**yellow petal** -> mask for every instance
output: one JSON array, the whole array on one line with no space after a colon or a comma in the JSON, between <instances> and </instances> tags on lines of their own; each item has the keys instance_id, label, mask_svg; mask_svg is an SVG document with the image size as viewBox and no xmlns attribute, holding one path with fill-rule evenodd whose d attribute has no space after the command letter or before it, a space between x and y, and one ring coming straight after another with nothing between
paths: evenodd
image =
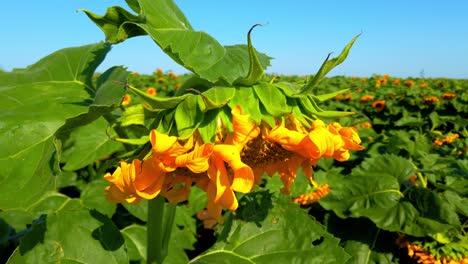
<instances>
[{"instance_id":1,"label":"yellow petal","mask_svg":"<svg viewBox=\"0 0 468 264\"><path fill-rule=\"evenodd\" d=\"M232 115L232 119L234 134L232 142L233 146L234 145L240 150L250 141L257 137L260 132L260 128L250 120L250 114L243 114L240 105L235 106L231 111Z\"/></svg>"},{"instance_id":2,"label":"yellow petal","mask_svg":"<svg viewBox=\"0 0 468 264\"><path fill-rule=\"evenodd\" d=\"M235 146L222 144L214 145L213 154L217 159L221 159L228 164L233 171L234 175L233 181L231 187L232 190L245 193L249 192L253 187L255 179L253 171L250 167L241 161L240 154L239 150Z\"/></svg>"},{"instance_id":3,"label":"yellow petal","mask_svg":"<svg viewBox=\"0 0 468 264\"><path fill-rule=\"evenodd\" d=\"M134 189L134 182L135 172L134 167L130 164L126 163L125 161L121 161L120 167L117 168L112 175L108 173L103 177L112 184L110 186L106 187L105 191L106 199L111 202L117 203L121 203L125 202L130 203L137 203L140 201L140 197L137 196Z\"/></svg>"},{"instance_id":4,"label":"yellow petal","mask_svg":"<svg viewBox=\"0 0 468 264\"><path fill-rule=\"evenodd\" d=\"M157 155L164 153L165 153L177 143L177 137L173 136L169 136L165 134L161 133L156 130L151 130L150 133L150 141L152 145L152 151Z\"/></svg>"},{"instance_id":5,"label":"yellow petal","mask_svg":"<svg viewBox=\"0 0 468 264\"><path fill-rule=\"evenodd\" d=\"M150 158L140 162L138 161L133 164L137 169L138 174L136 175L135 182L135 192L143 198L148 199L152 199L157 196L160 192L165 179L166 172L162 170L158 163L156 159Z\"/></svg>"},{"instance_id":6,"label":"yellow petal","mask_svg":"<svg viewBox=\"0 0 468 264\"><path fill-rule=\"evenodd\" d=\"M211 162L210 166L207 171L207 175L210 180L214 185L215 189L215 195L214 200L217 201L225 190L231 187L227 174L227 171L224 165L224 161L218 157L217 158L214 154L211 159Z\"/></svg>"},{"instance_id":7,"label":"yellow petal","mask_svg":"<svg viewBox=\"0 0 468 264\"><path fill-rule=\"evenodd\" d=\"M285 149L291 151L299 151L301 148L300 144L303 139L307 136L307 134L300 132L292 130L290 130L281 125L276 127L269 132L268 133L266 137L267 140L278 143Z\"/></svg>"},{"instance_id":8,"label":"yellow petal","mask_svg":"<svg viewBox=\"0 0 468 264\"><path fill-rule=\"evenodd\" d=\"M359 136L356 128L352 127L344 127L339 130L339 134L341 135L343 140L344 140L345 144L344 148L348 149L349 150L361 150L365 148L359 144L361 144L361 140Z\"/></svg>"},{"instance_id":9,"label":"yellow petal","mask_svg":"<svg viewBox=\"0 0 468 264\"><path fill-rule=\"evenodd\" d=\"M209 166L209 159L213 151L213 144L208 143L201 146L196 146L192 152L178 156L175 160L175 165L178 167L185 167L189 168L192 172L197 173L205 172Z\"/></svg>"},{"instance_id":10,"label":"yellow petal","mask_svg":"<svg viewBox=\"0 0 468 264\"><path fill-rule=\"evenodd\" d=\"M150 135L150 141L152 145L152 152L154 157L162 161L167 172L174 171L177 167L175 164L175 159L179 156L183 154L192 149L193 145L193 137L190 138L183 146L177 141L177 137L167 135L159 132L155 130L151 130Z\"/></svg>"}]
</instances>

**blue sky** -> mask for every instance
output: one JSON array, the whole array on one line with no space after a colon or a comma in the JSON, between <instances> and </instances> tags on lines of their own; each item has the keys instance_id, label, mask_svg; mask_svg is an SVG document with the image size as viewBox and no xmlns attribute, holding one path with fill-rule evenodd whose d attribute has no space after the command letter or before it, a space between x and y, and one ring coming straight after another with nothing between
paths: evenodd
<instances>
[{"instance_id":1,"label":"blue sky","mask_svg":"<svg viewBox=\"0 0 468 264\"><path fill-rule=\"evenodd\" d=\"M362 32L362 36L358 39L345 62L330 72L328 76L338 75L368 77L374 74L388 74L398 77L422 77L433 78L440 77L468 79L468 1L397 0L391 1L339 1L335 0L319 1L292 0L286 1L247 0L229 1L199 0L175 0L195 29L205 31L224 45L246 43L246 33L253 24L262 23L268 25L254 29L252 37L255 48L273 57L272 66L266 70L270 73L307 75L315 73L328 53L333 52L337 55L354 36ZM98 42L104 39L103 33L81 12L75 11L81 7L102 15L108 6L118 5L127 7L124 0L25 0L2 2L2 15L3 23L1 30L0 68L8 71L14 68L22 68L59 49ZM152 41L148 36L130 39L114 47L98 70L102 71L114 65L124 65L131 71L150 74L157 68L183 73L185 69L172 62Z\"/></svg>"}]
</instances>

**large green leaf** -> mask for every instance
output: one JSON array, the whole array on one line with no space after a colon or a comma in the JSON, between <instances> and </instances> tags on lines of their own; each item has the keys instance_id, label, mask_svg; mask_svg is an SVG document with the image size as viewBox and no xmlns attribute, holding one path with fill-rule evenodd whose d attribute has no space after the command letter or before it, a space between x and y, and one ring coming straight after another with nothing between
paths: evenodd
<instances>
[{"instance_id":1,"label":"large green leaf","mask_svg":"<svg viewBox=\"0 0 468 264\"><path fill-rule=\"evenodd\" d=\"M207 33L194 30L185 16L172 0L137 0L132 2L132 9L139 11L137 16L120 7L110 7L102 17L84 9L85 14L105 33L106 40L112 43L119 43L129 38L147 34L156 42L159 47L175 61L184 67L198 75L202 78L214 83L219 81L231 84L237 79L248 75L250 63L247 45L223 46ZM257 53L260 62L264 68L269 66L270 57Z\"/></svg>"},{"instance_id":2,"label":"large green leaf","mask_svg":"<svg viewBox=\"0 0 468 264\"><path fill-rule=\"evenodd\" d=\"M396 178L400 184L412 176L416 171L415 166L411 162L404 158L393 155L388 154L384 154L374 158L369 158L364 161L361 165L361 170L356 171L363 174L367 173L386 174L390 175Z\"/></svg>"},{"instance_id":3,"label":"large green leaf","mask_svg":"<svg viewBox=\"0 0 468 264\"><path fill-rule=\"evenodd\" d=\"M326 209L334 211L339 217L343 218L354 217L352 218L364 217L368 218L380 228L389 231L401 232L416 236L424 236L448 230L452 227L434 218L427 214L421 213L400 191L400 185L397 178L386 173L374 173L376 172L362 175L354 174L346 176L338 175L332 175L326 179L332 191L318 202ZM412 198L412 201L421 201L422 198L417 196ZM424 207L430 207L430 204L424 202Z\"/></svg>"},{"instance_id":4,"label":"large green leaf","mask_svg":"<svg viewBox=\"0 0 468 264\"><path fill-rule=\"evenodd\" d=\"M55 149L53 139L54 135L65 123L66 119L71 118L88 113L88 106L92 100L89 93L93 93L94 87L90 86L92 74L109 50L109 44L100 43L85 46L60 50L42 59L35 64L23 69L18 69L11 72L0 72L0 96L3 102L0 108L0 120L2 120L0 144L0 194L0 208L4 210L10 208L24 207L42 195L45 191L54 187L53 166L56 162Z\"/></svg>"},{"instance_id":5,"label":"large green leaf","mask_svg":"<svg viewBox=\"0 0 468 264\"><path fill-rule=\"evenodd\" d=\"M244 222L240 220L235 220L226 240L215 244L213 248L193 259L190 263L313 263L345 263L349 256L338 244L339 240L330 234L316 221L297 205L292 204L289 197L283 195L279 198L273 198L271 210L264 214L264 220L255 222ZM254 214L249 214L253 219L260 220L259 216L260 212L258 211ZM253 193L251 197L257 197ZM266 211L269 208L261 208Z\"/></svg>"},{"instance_id":6,"label":"large green leaf","mask_svg":"<svg viewBox=\"0 0 468 264\"><path fill-rule=\"evenodd\" d=\"M84 208L79 200L67 199L60 208L45 217L43 223L36 224L30 232L21 238L20 246L16 249L7 263L128 263L127 255L124 246L124 239L117 228L110 219L96 211L90 211Z\"/></svg>"},{"instance_id":7,"label":"large green leaf","mask_svg":"<svg viewBox=\"0 0 468 264\"><path fill-rule=\"evenodd\" d=\"M122 148L121 144L111 140L106 133L106 130L108 126L108 122L102 117L87 125L79 127L72 132L64 147L61 160L66 164L62 167L64 170L73 171L79 169L91 164L97 160L108 156Z\"/></svg>"}]
</instances>

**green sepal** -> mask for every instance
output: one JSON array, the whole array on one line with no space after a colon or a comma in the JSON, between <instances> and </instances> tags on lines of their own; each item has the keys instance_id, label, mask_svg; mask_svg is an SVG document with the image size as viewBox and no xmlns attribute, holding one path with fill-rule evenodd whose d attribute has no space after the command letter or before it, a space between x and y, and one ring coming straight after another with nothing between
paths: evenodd
<instances>
[{"instance_id":1,"label":"green sepal","mask_svg":"<svg viewBox=\"0 0 468 264\"><path fill-rule=\"evenodd\" d=\"M298 95L299 90L300 92L300 86L299 88L298 84L286 82L282 82L278 83L273 83L273 85L279 89L281 89L286 96L289 97L301 97L304 95Z\"/></svg>"},{"instance_id":2,"label":"green sepal","mask_svg":"<svg viewBox=\"0 0 468 264\"><path fill-rule=\"evenodd\" d=\"M168 97L162 97L152 96L141 90L132 86L128 85L127 85L129 89L139 96L149 105L150 109L155 110L169 109L174 108L181 102L186 99L189 95L190 94L185 94L180 96L172 97L166 98Z\"/></svg>"},{"instance_id":3,"label":"green sepal","mask_svg":"<svg viewBox=\"0 0 468 264\"><path fill-rule=\"evenodd\" d=\"M278 117L291 112L291 109L286 102L286 98L282 91L271 84L263 82L253 86L253 91L254 89L256 95L259 99L268 114L274 117Z\"/></svg>"},{"instance_id":4,"label":"green sepal","mask_svg":"<svg viewBox=\"0 0 468 264\"><path fill-rule=\"evenodd\" d=\"M276 119L274 117L267 113L267 112L263 105L261 105L260 108L260 110L262 114L262 122L266 123L267 124L272 128L276 126Z\"/></svg>"},{"instance_id":5,"label":"green sepal","mask_svg":"<svg viewBox=\"0 0 468 264\"><path fill-rule=\"evenodd\" d=\"M310 118L303 114L300 107L297 103L297 100L294 98L287 98L287 102L290 107L291 107L292 111L292 115L305 127L309 129L311 128L309 120L310 120Z\"/></svg>"},{"instance_id":6,"label":"green sepal","mask_svg":"<svg viewBox=\"0 0 468 264\"><path fill-rule=\"evenodd\" d=\"M178 137L182 140L187 139L194 133L203 119L203 113L200 109L198 103L198 95L188 94L185 100L178 105L175 111L175 115L174 117L176 125Z\"/></svg>"},{"instance_id":7,"label":"green sepal","mask_svg":"<svg viewBox=\"0 0 468 264\"><path fill-rule=\"evenodd\" d=\"M296 101L303 111L300 111L310 116L315 114L318 111L311 102L307 96L303 96L305 97L296 98Z\"/></svg>"},{"instance_id":8,"label":"green sepal","mask_svg":"<svg viewBox=\"0 0 468 264\"><path fill-rule=\"evenodd\" d=\"M330 93L318 95L312 95L313 98L321 102L326 101L335 97L340 94L342 94L349 91L351 89L347 88L345 89L344 89Z\"/></svg>"},{"instance_id":9,"label":"green sepal","mask_svg":"<svg viewBox=\"0 0 468 264\"><path fill-rule=\"evenodd\" d=\"M121 138L115 138L112 140L122 143L132 145L143 145L149 142L149 136L143 136L140 138L133 139Z\"/></svg>"},{"instance_id":10,"label":"green sepal","mask_svg":"<svg viewBox=\"0 0 468 264\"><path fill-rule=\"evenodd\" d=\"M221 111L218 113L218 117L221 121L223 128L230 132L231 134L233 131L232 116L231 111L229 107L223 107Z\"/></svg>"},{"instance_id":11,"label":"green sepal","mask_svg":"<svg viewBox=\"0 0 468 264\"><path fill-rule=\"evenodd\" d=\"M261 24L256 24L249 29L247 36L248 44L249 62L250 60L249 71L247 77L240 79L234 83L238 85L251 86L255 84L260 80L261 80L264 75L264 70L255 50L252 44L251 37L251 33L254 28L258 26L261 26Z\"/></svg>"},{"instance_id":12,"label":"green sepal","mask_svg":"<svg viewBox=\"0 0 468 264\"><path fill-rule=\"evenodd\" d=\"M125 108L125 110L122 114L122 115L119 119L120 125L126 127L124 126L137 125L145 125L145 107L141 104L137 104Z\"/></svg>"},{"instance_id":13,"label":"green sepal","mask_svg":"<svg viewBox=\"0 0 468 264\"><path fill-rule=\"evenodd\" d=\"M222 110L222 108L218 108L205 112L204 114L204 118L197 130L202 138L203 142L208 143L214 143L216 138L216 134L218 125L218 115Z\"/></svg>"},{"instance_id":14,"label":"green sepal","mask_svg":"<svg viewBox=\"0 0 468 264\"><path fill-rule=\"evenodd\" d=\"M348 117L357 113L353 112L337 111L319 111L314 114L314 115L318 117L325 118L337 118Z\"/></svg>"},{"instance_id":15,"label":"green sepal","mask_svg":"<svg viewBox=\"0 0 468 264\"><path fill-rule=\"evenodd\" d=\"M235 95L235 87L214 87L202 93L198 98L198 103L200 108L202 112L205 112L213 109L220 108L227 104Z\"/></svg>"},{"instance_id":16,"label":"green sepal","mask_svg":"<svg viewBox=\"0 0 468 264\"><path fill-rule=\"evenodd\" d=\"M156 119L157 120L155 124L154 123L154 128L158 131L162 133L168 134L171 130L172 131L175 126L175 122L174 118L176 109L167 109L169 110L160 111L157 116Z\"/></svg>"},{"instance_id":17,"label":"green sepal","mask_svg":"<svg viewBox=\"0 0 468 264\"><path fill-rule=\"evenodd\" d=\"M354 43L360 35L359 33L358 35L353 38L347 45L339 55L339 56L329 60L331 53L326 58L318 72L313 77L308 83L304 86L299 94L308 94L312 92L313 90L324 76L335 67L343 62L346 58L349 52L349 51Z\"/></svg>"},{"instance_id":18,"label":"green sepal","mask_svg":"<svg viewBox=\"0 0 468 264\"><path fill-rule=\"evenodd\" d=\"M260 111L260 107L259 100L255 94L253 89L250 87L236 87L236 93L234 97L229 101L228 106L232 109L238 105L242 105L242 111L250 115L250 117L255 124L260 124L263 115Z\"/></svg>"}]
</instances>

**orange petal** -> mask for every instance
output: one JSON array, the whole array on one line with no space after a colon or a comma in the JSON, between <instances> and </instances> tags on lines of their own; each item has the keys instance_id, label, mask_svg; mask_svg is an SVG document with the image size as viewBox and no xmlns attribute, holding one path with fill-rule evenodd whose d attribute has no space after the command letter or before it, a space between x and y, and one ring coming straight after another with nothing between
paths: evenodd
<instances>
[{"instance_id":1,"label":"orange petal","mask_svg":"<svg viewBox=\"0 0 468 264\"><path fill-rule=\"evenodd\" d=\"M159 132L155 130L151 130L150 135L150 141L152 145L152 150L153 156L162 161L166 167L166 171L173 171L178 167L174 164L176 157L181 155L192 149L193 145L193 137L189 138L189 139L183 146L177 141L177 137L167 135Z\"/></svg>"},{"instance_id":2,"label":"orange petal","mask_svg":"<svg viewBox=\"0 0 468 264\"><path fill-rule=\"evenodd\" d=\"M215 194L214 201L216 201L220 198L222 194L226 189L230 189L231 186L227 175L227 171L224 165L224 161L218 157L214 155L213 155L211 160L211 164L209 168L208 167L207 175L208 177L214 185L215 189Z\"/></svg>"},{"instance_id":3,"label":"orange petal","mask_svg":"<svg viewBox=\"0 0 468 264\"><path fill-rule=\"evenodd\" d=\"M185 167L189 168L192 172L197 173L205 172L209 166L209 159L213 151L213 144L208 143L199 147L195 145L195 149L192 152L178 156L175 160L175 165L178 167Z\"/></svg>"},{"instance_id":4,"label":"orange petal","mask_svg":"<svg viewBox=\"0 0 468 264\"><path fill-rule=\"evenodd\" d=\"M345 143L344 149L345 148L349 150L361 150L365 148L359 144L361 144L361 140L359 136L356 128L352 127L344 127L339 130L339 134L341 135L343 140Z\"/></svg>"},{"instance_id":5,"label":"orange petal","mask_svg":"<svg viewBox=\"0 0 468 264\"><path fill-rule=\"evenodd\" d=\"M108 173L103 177L112 184L110 186L106 187L105 191L106 199L111 202L118 203L128 202L129 203L137 203L140 201L140 197L137 196L134 189L134 185L135 172L133 164L129 164L124 161L121 161L121 165L115 170L113 174Z\"/></svg>"},{"instance_id":6,"label":"orange petal","mask_svg":"<svg viewBox=\"0 0 468 264\"><path fill-rule=\"evenodd\" d=\"M242 110L240 105L235 106L231 111L232 115L232 119L234 134L233 140L232 144L236 146L240 150L250 141L258 136L260 132L260 128L250 120L250 114L242 114Z\"/></svg>"},{"instance_id":7,"label":"orange petal","mask_svg":"<svg viewBox=\"0 0 468 264\"><path fill-rule=\"evenodd\" d=\"M290 130L281 125L276 127L267 133L266 138L269 141L275 142L280 144L284 149L291 151L299 151L301 148L300 144L303 139L308 135L306 134L292 130Z\"/></svg>"},{"instance_id":8,"label":"orange petal","mask_svg":"<svg viewBox=\"0 0 468 264\"><path fill-rule=\"evenodd\" d=\"M160 192L165 179L166 172L161 169L156 159L150 158L140 162L137 160L134 164L135 168L141 168L137 170L138 174L136 175L135 184L135 190L137 194L143 198L148 199L152 199L157 196Z\"/></svg>"},{"instance_id":9,"label":"orange petal","mask_svg":"<svg viewBox=\"0 0 468 264\"><path fill-rule=\"evenodd\" d=\"M165 153L177 143L177 137L173 136L169 136L165 134L161 133L156 130L151 130L150 133L150 141L152 145L152 151L157 155Z\"/></svg>"},{"instance_id":10,"label":"orange petal","mask_svg":"<svg viewBox=\"0 0 468 264\"><path fill-rule=\"evenodd\" d=\"M253 188L255 177L252 169L247 165L241 161L240 154L239 150L235 146L222 144L219 144L213 147L213 152L216 158L221 159L225 162L230 166L234 173L234 178L231 187L232 190L245 193L249 192Z\"/></svg>"},{"instance_id":11,"label":"orange petal","mask_svg":"<svg viewBox=\"0 0 468 264\"><path fill-rule=\"evenodd\" d=\"M210 216L215 219L219 219L221 217L222 209L221 205L216 202L217 188L217 186L211 182L210 182L207 187L206 194L207 192L207 211Z\"/></svg>"}]
</instances>

